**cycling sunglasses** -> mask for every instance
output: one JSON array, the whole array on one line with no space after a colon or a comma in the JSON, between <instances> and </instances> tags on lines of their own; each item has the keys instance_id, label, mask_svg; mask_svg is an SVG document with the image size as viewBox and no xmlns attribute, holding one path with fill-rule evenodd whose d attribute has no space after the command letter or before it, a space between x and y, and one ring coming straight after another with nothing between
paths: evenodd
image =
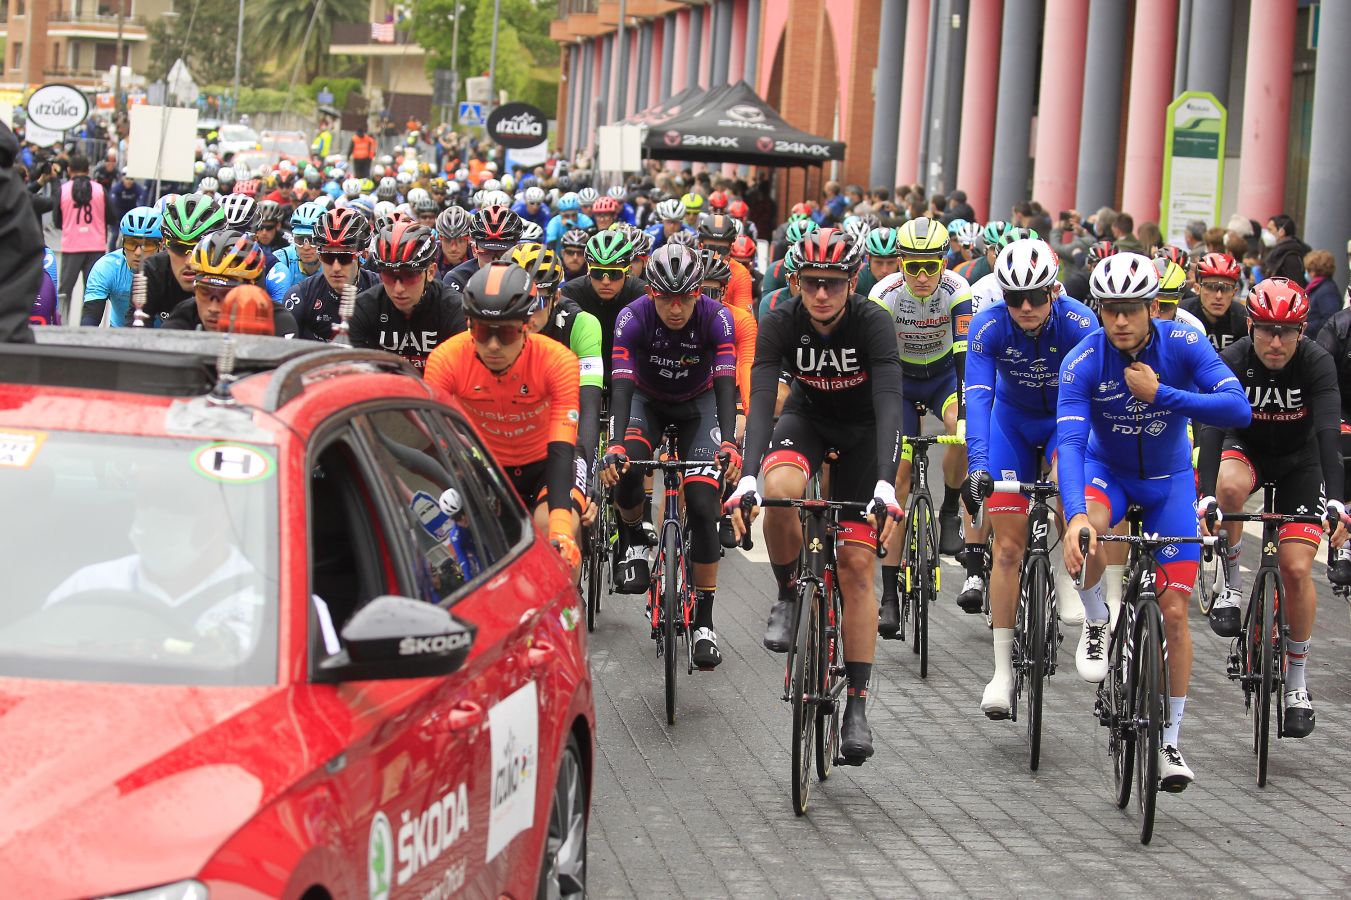
<instances>
[{"instance_id":1,"label":"cycling sunglasses","mask_svg":"<svg viewBox=\"0 0 1351 900\"><path fill-rule=\"evenodd\" d=\"M903 269L906 274L917 276L936 276L943 270L944 264L942 260L932 259L904 259L901 264Z\"/></svg>"},{"instance_id":2,"label":"cycling sunglasses","mask_svg":"<svg viewBox=\"0 0 1351 900\"><path fill-rule=\"evenodd\" d=\"M845 293L848 287L848 279L825 277L805 277L799 276L799 284L803 294L809 296L813 296L824 287L828 295L837 296Z\"/></svg>"},{"instance_id":3,"label":"cycling sunglasses","mask_svg":"<svg viewBox=\"0 0 1351 900\"><path fill-rule=\"evenodd\" d=\"M626 279L627 275L627 268L619 267L598 267L594 266L589 268L589 274L592 279L599 281L622 281Z\"/></svg>"},{"instance_id":4,"label":"cycling sunglasses","mask_svg":"<svg viewBox=\"0 0 1351 900\"><path fill-rule=\"evenodd\" d=\"M1114 299L1100 301L1100 309L1103 317L1122 315L1130 316L1148 307L1150 301L1140 300Z\"/></svg>"},{"instance_id":5,"label":"cycling sunglasses","mask_svg":"<svg viewBox=\"0 0 1351 900\"><path fill-rule=\"evenodd\" d=\"M309 246L318 243L317 238L311 234L293 234L293 241L298 246Z\"/></svg>"},{"instance_id":6,"label":"cycling sunglasses","mask_svg":"<svg viewBox=\"0 0 1351 900\"><path fill-rule=\"evenodd\" d=\"M171 253L178 256L187 256L191 254L195 246L193 243L171 240L166 242L166 246Z\"/></svg>"},{"instance_id":7,"label":"cycling sunglasses","mask_svg":"<svg viewBox=\"0 0 1351 900\"><path fill-rule=\"evenodd\" d=\"M651 295L653 301L677 305L690 304L696 302L699 296L699 291L687 293L668 293L653 291Z\"/></svg>"},{"instance_id":8,"label":"cycling sunglasses","mask_svg":"<svg viewBox=\"0 0 1351 900\"><path fill-rule=\"evenodd\" d=\"M1051 298L1049 291L1045 289L1022 291L1004 291L1004 298L1007 306L1011 309L1020 309L1025 305L1030 304L1031 308L1038 309L1050 302Z\"/></svg>"},{"instance_id":9,"label":"cycling sunglasses","mask_svg":"<svg viewBox=\"0 0 1351 900\"><path fill-rule=\"evenodd\" d=\"M505 346L514 344L521 339L526 323L516 321L497 323L492 323L471 319L468 324L468 328L474 341L478 343L485 344L496 338L500 345Z\"/></svg>"},{"instance_id":10,"label":"cycling sunglasses","mask_svg":"<svg viewBox=\"0 0 1351 900\"><path fill-rule=\"evenodd\" d=\"M265 230L270 231L275 231L278 227L278 223L274 222L264 222L259 224L255 230L260 232Z\"/></svg>"},{"instance_id":11,"label":"cycling sunglasses","mask_svg":"<svg viewBox=\"0 0 1351 900\"><path fill-rule=\"evenodd\" d=\"M1279 337L1283 339L1298 339L1304 330L1304 324L1253 323L1252 327L1255 334L1262 336L1265 340L1273 340Z\"/></svg>"},{"instance_id":12,"label":"cycling sunglasses","mask_svg":"<svg viewBox=\"0 0 1351 900\"><path fill-rule=\"evenodd\" d=\"M356 258L356 254L351 253L335 252L332 253L326 252L319 253L321 261L325 264L336 264L345 266L353 262Z\"/></svg>"},{"instance_id":13,"label":"cycling sunglasses","mask_svg":"<svg viewBox=\"0 0 1351 900\"><path fill-rule=\"evenodd\" d=\"M1236 284L1229 281L1219 282L1221 281L1209 281L1198 284L1201 288L1218 293L1233 293L1236 289Z\"/></svg>"},{"instance_id":14,"label":"cycling sunglasses","mask_svg":"<svg viewBox=\"0 0 1351 900\"><path fill-rule=\"evenodd\" d=\"M403 270L389 271L380 271L380 277L383 282L388 283L401 282L406 284L411 283L423 278L426 270L417 270L413 271Z\"/></svg>"},{"instance_id":15,"label":"cycling sunglasses","mask_svg":"<svg viewBox=\"0 0 1351 900\"><path fill-rule=\"evenodd\" d=\"M161 245L161 241L154 239L123 238L121 241L121 246L124 251L131 251L142 250L149 253L157 252Z\"/></svg>"}]
</instances>

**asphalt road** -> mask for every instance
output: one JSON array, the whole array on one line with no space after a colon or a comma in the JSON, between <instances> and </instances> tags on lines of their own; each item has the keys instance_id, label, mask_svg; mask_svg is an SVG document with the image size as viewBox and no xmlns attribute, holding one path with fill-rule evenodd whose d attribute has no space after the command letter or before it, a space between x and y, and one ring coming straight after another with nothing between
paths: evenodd
<instances>
[{"instance_id":1,"label":"asphalt road","mask_svg":"<svg viewBox=\"0 0 1351 900\"><path fill-rule=\"evenodd\" d=\"M929 676L922 682L909 644L880 642L869 712L877 754L862 768L836 768L826 783L815 783L807 815L795 817L791 804L790 707L781 700L785 657L765 651L760 640L775 588L759 542L755 551L730 553L722 565L716 620L724 663L716 672L680 676L678 723L666 725L661 664L643 614L643 598L610 595L590 641L599 727L589 857L591 897L1140 896L1276 896L1345 895L1351 887L1351 681L1346 671L1351 632L1347 604L1333 596L1316 565L1321 607L1308 669L1319 725L1307 740L1273 740L1268 785L1257 788L1250 722L1239 688L1224 677L1229 640L1216 637L1192 607L1196 664L1180 743L1198 780L1182 795L1161 794L1153 843L1140 845L1134 799L1124 812L1115 808L1104 732L1092 715L1093 689L1074 674L1073 652L1079 628L1068 628L1047 697L1041 768L1029 773L1024 722L989 722L979 710L981 692L992 671L990 636L982 617L964 615L953 602L962 574L949 560L944 563L942 594L931 615ZM1255 566L1256 541L1245 541L1245 565Z\"/></svg>"}]
</instances>

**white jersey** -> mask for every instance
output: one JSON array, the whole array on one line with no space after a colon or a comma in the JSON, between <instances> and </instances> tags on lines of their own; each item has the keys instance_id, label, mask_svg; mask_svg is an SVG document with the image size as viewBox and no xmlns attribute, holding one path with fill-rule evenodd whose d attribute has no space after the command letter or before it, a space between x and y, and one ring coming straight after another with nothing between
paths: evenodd
<instances>
[{"instance_id":1,"label":"white jersey","mask_svg":"<svg viewBox=\"0 0 1351 900\"><path fill-rule=\"evenodd\" d=\"M1206 333L1203 323L1193 314L1175 305L1174 307L1175 311L1172 321L1192 327L1204 336Z\"/></svg>"}]
</instances>

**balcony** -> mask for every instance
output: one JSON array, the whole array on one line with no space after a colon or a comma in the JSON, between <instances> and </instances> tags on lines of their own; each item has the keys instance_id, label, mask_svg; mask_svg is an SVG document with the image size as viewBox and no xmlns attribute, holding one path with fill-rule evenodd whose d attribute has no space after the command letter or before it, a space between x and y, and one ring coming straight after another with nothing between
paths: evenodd
<instances>
[{"instance_id":1,"label":"balcony","mask_svg":"<svg viewBox=\"0 0 1351 900\"><path fill-rule=\"evenodd\" d=\"M108 73L108 69L99 69L91 67L61 67L45 66L43 72L44 77L49 80L59 80L82 87L100 86Z\"/></svg>"},{"instance_id":2,"label":"balcony","mask_svg":"<svg viewBox=\"0 0 1351 900\"><path fill-rule=\"evenodd\" d=\"M376 40L373 29L385 27L390 23L336 23L332 26L329 52L336 55L381 56L424 55L425 51L415 40L410 31L392 27L391 41Z\"/></svg>"}]
</instances>

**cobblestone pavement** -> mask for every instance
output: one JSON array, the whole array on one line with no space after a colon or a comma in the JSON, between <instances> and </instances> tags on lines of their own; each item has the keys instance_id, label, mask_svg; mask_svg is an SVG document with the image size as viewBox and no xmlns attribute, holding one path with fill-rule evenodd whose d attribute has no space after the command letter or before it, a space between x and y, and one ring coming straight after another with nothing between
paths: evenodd
<instances>
[{"instance_id":1,"label":"cobblestone pavement","mask_svg":"<svg viewBox=\"0 0 1351 900\"><path fill-rule=\"evenodd\" d=\"M982 617L964 615L954 604L962 573L945 559L942 594L931 615L930 667L924 682L908 643L880 642L869 713L877 754L863 767L836 768L826 783L814 783L808 813L796 818L791 805L789 705L781 701L784 657L762 649L761 636L774 589L759 540L754 551L729 553L722 567L716 619L724 662L716 672L680 676L677 724L665 723L662 672L638 597L610 595L590 641L599 725L589 860L592 897L1125 896L1273 896L1346 894L1351 888L1351 681L1346 671L1351 635L1347 606L1327 589L1319 561L1320 609L1308 676L1318 715L1318 728L1307 740L1273 740L1268 786L1257 788L1250 722L1239 689L1223 675L1228 641L1214 636L1193 608L1196 661L1181 743L1198 779L1183 795L1160 794L1153 844L1140 846L1134 800L1124 812L1115 808L1104 734L1092 714L1092 690L1073 671L1078 628L1068 628L1047 698L1041 768L1029 773L1024 722L990 722L979 711L980 695L992 669L990 638ZM1255 540L1248 540L1244 562L1255 567Z\"/></svg>"}]
</instances>

